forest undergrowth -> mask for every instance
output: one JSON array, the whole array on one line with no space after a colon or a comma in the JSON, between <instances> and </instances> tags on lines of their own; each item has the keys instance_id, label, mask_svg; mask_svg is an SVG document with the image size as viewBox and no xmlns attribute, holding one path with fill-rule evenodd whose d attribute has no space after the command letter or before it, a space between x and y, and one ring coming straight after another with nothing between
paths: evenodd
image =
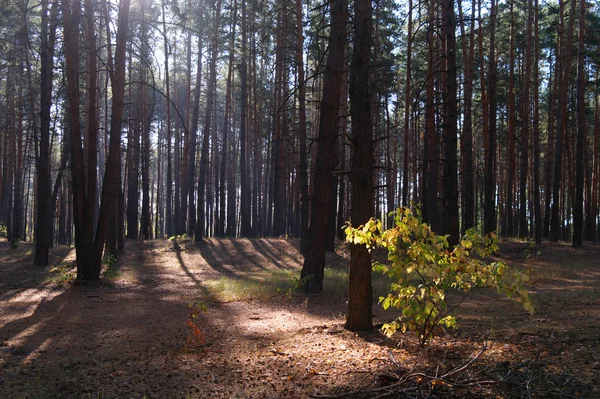
<instances>
[{"instance_id":1,"label":"forest undergrowth","mask_svg":"<svg viewBox=\"0 0 600 399\"><path fill-rule=\"evenodd\" d=\"M6 241L0 244L0 397L5 398L203 398L412 397L501 398L600 397L600 287L599 244L589 244L577 250L566 244L546 244L535 247L526 242L500 241L499 259L531 272L532 281L529 287L537 311L532 317L518 305L483 289L473 292L457 311L458 329L444 332L422 348L414 335L398 333L389 338L377 330L356 335L343 329L347 293L348 251L344 243L337 246L337 253L328 254L324 293L305 296L296 291L302 259L295 241L268 239L208 239L198 247L185 238L174 241L126 241L126 251L116 264L105 265L102 279L97 284L74 281L74 251L66 247L53 248L48 268L32 267L33 246L23 243L15 250ZM374 304L376 327L395 317ZM376 295L384 295L387 282L379 275L374 282Z\"/></svg>"}]
</instances>

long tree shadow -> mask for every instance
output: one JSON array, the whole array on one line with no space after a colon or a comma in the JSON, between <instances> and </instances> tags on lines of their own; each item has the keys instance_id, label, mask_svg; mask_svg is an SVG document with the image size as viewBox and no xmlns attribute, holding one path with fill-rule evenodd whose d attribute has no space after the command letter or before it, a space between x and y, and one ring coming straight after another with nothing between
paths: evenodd
<instances>
[{"instance_id":1,"label":"long tree shadow","mask_svg":"<svg viewBox=\"0 0 600 399\"><path fill-rule=\"evenodd\" d=\"M238 274L232 270L234 268L227 268L223 266L223 258L220 259L219 252L212 241L207 241L203 242L195 246L206 263L214 270L223 275L227 277L234 278L239 278ZM183 260L179 262L184 266ZM178 254L178 258L180 258L180 254Z\"/></svg>"},{"instance_id":2,"label":"long tree shadow","mask_svg":"<svg viewBox=\"0 0 600 399\"><path fill-rule=\"evenodd\" d=\"M272 252L262 243L260 239L251 239L250 242L256 251L264 257L271 263L279 268L283 269L287 267L282 264L276 255Z\"/></svg>"}]
</instances>

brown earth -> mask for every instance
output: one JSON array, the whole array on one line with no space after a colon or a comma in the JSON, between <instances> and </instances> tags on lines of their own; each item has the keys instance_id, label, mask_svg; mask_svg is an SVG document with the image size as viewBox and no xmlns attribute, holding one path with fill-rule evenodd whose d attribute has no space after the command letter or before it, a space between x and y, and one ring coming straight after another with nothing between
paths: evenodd
<instances>
[{"instance_id":1,"label":"brown earth","mask_svg":"<svg viewBox=\"0 0 600 399\"><path fill-rule=\"evenodd\" d=\"M286 280L298 274L302 259L293 241L270 239L210 239L198 247L185 239L178 244L168 241L126 242L126 251L100 282L87 284L73 281L74 250L63 247L53 249L51 266L42 269L32 266L33 245L23 243L15 250L6 243L0 243L0 398L305 398L313 394L336 395L362 389L361 397L375 397L389 391L376 391L389 382L384 375L411 375L412 388L394 393L399 397L565 397L600 398L600 244L590 244L579 250L564 244L546 244L535 249L522 242L502 242L499 258L531 271L536 314L531 316L519 306L484 290L473 293L457 312L459 328L435 339L425 348L420 348L412 335L398 334L389 340L378 332L355 334L342 330L345 313L347 252L343 245L327 258L331 269L324 294L305 296L291 290L297 282ZM449 386L428 377L441 375L473 359L460 384ZM377 325L391 316L375 306ZM195 309L203 309L196 318L189 318ZM189 320L199 328L194 336ZM487 349L477 358L484 343Z\"/></svg>"}]
</instances>

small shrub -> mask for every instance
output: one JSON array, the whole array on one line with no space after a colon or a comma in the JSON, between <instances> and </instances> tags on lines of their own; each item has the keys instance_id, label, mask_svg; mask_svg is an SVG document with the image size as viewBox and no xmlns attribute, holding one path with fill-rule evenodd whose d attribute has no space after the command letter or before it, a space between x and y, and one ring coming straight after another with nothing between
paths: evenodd
<instances>
[{"instance_id":1,"label":"small shrub","mask_svg":"<svg viewBox=\"0 0 600 399\"><path fill-rule=\"evenodd\" d=\"M288 282L292 285L286 289L287 290L283 296L288 299L292 298L294 291L299 290L303 287L310 281L314 278L314 275L309 275L302 278L298 277L289 278ZM277 292L281 292L281 288L277 288Z\"/></svg>"},{"instance_id":2,"label":"small shrub","mask_svg":"<svg viewBox=\"0 0 600 399\"><path fill-rule=\"evenodd\" d=\"M188 316L186 320L186 323L191 330L187 340L187 345L189 349L195 349L204 346L206 337L204 333L200 327L196 324L196 320L202 312L203 314L208 310L205 304L201 302L197 302L195 303L189 303L187 307L188 307Z\"/></svg>"},{"instance_id":3,"label":"small shrub","mask_svg":"<svg viewBox=\"0 0 600 399\"><path fill-rule=\"evenodd\" d=\"M0 223L0 238L7 238L8 236L7 228L5 224L1 222Z\"/></svg>"},{"instance_id":4,"label":"small shrub","mask_svg":"<svg viewBox=\"0 0 600 399\"><path fill-rule=\"evenodd\" d=\"M466 292L465 296L476 287L486 287L493 288L507 297L523 303L524 308L531 313L535 312L532 303L524 284L528 281L528 275L508 267L504 262L485 263L485 258L498 251L496 234L482 236L474 229L468 230L460 242L453 250L449 249L447 237L435 234L427 224L423 222L418 208L415 212L408 208L400 208L394 213L395 227L383 231L381 221L372 219L363 226L356 228L349 225L345 229L347 241L356 244L365 244L369 250L375 247L387 248L389 264L374 262L374 270L387 275L392 281L389 294L379 299L384 309L392 307L402 310L402 315L391 323L384 324L383 330L389 337L398 330L414 332L422 345L426 344L441 327L456 328L456 320L447 307L447 292L452 290Z\"/></svg>"},{"instance_id":5,"label":"small shrub","mask_svg":"<svg viewBox=\"0 0 600 399\"><path fill-rule=\"evenodd\" d=\"M50 276L49 281L57 283L71 283L75 279L75 275L70 272L70 266L66 264L63 265L55 266L48 271L51 273L51 278Z\"/></svg>"},{"instance_id":6,"label":"small shrub","mask_svg":"<svg viewBox=\"0 0 600 399\"><path fill-rule=\"evenodd\" d=\"M104 255L102 260L102 264L106 265L110 268L112 266L117 263L118 260L116 256L113 254L107 251L106 251Z\"/></svg>"},{"instance_id":7,"label":"small shrub","mask_svg":"<svg viewBox=\"0 0 600 399\"><path fill-rule=\"evenodd\" d=\"M19 240L16 238L14 238L14 239L10 241L12 242L10 244L12 249L17 249L19 246Z\"/></svg>"}]
</instances>

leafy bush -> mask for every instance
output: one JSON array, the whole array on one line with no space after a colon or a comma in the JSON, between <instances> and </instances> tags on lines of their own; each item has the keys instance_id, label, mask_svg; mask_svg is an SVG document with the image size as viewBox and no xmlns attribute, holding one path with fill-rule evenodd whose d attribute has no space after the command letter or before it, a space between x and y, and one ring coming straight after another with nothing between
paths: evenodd
<instances>
[{"instance_id":1,"label":"leafy bush","mask_svg":"<svg viewBox=\"0 0 600 399\"><path fill-rule=\"evenodd\" d=\"M13 239L10 243L12 249L17 249L19 246L19 241L16 237L15 239Z\"/></svg>"},{"instance_id":2,"label":"leafy bush","mask_svg":"<svg viewBox=\"0 0 600 399\"><path fill-rule=\"evenodd\" d=\"M118 258L113 254L108 251L105 251L102 261L102 265L103 264L108 266L109 269L111 267L118 262Z\"/></svg>"},{"instance_id":3,"label":"leafy bush","mask_svg":"<svg viewBox=\"0 0 600 399\"><path fill-rule=\"evenodd\" d=\"M402 310L402 315L391 323L384 324L383 331L389 336L393 335L398 329L414 331L422 345L428 342L441 327L456 328L456 319L449 313L455 308L447 309L447 291L461 291L467 294L476 287L486 287L493 288L507 297L523 303L524 308L533 315L534 308L524 284L528 281L528 275L511 268L502 262L485 263L485 258L496 252L498 248L495 233L483 237L474 229L468 230L458 245L450 252L447 236L439 236L432 231L429 225L423 222L418 208L415 212L408 208L400 208L394 213L395 227L382 231L382 221L372 219L363 226L356 228L349 225L345 229L347 241L356 244L365 244L369 250L375 247L387 248L389 264L374 262L374 270L386 274L392 281L389 295L378 298L384 309L392 307Z\"/></svg>"},{"instance_id":4,"label":"leafy bush","mask_svg":"<svg viewBox=\"0 0 600 399\"><path fill-rule=\"evenodd\" d=\"M0 223L0 238L7 238L8 236L7 228L5 224L1 222Z\"/></svg>"}]
</instances>

